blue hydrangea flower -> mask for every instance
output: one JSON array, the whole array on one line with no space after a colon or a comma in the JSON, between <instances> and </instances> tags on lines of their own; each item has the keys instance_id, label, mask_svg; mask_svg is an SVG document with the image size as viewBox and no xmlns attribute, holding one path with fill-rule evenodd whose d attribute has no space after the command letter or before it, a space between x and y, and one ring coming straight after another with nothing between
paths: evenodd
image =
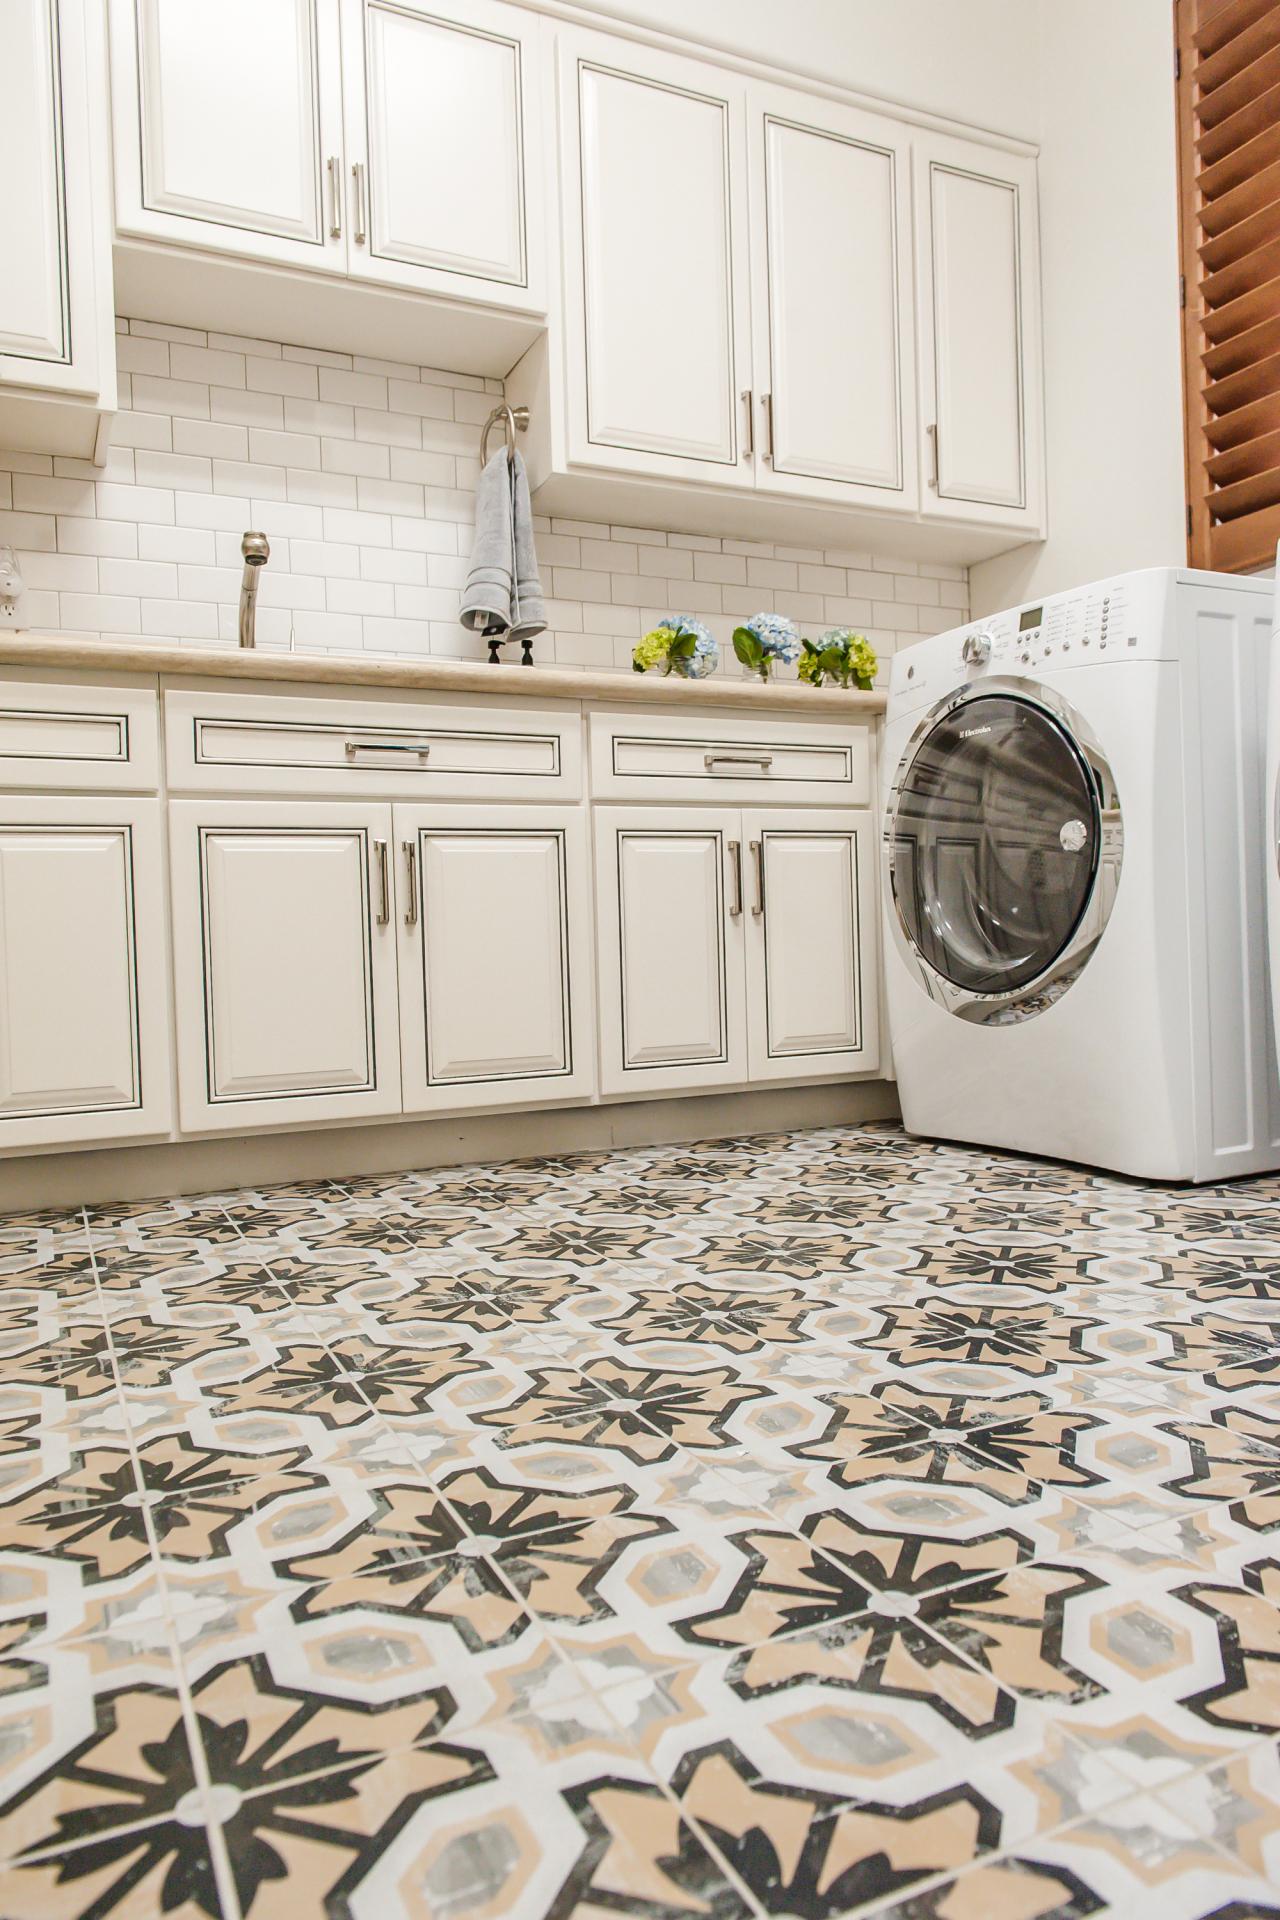
<instances>
[{"instance_id":1,"label":"blue hydrangea flower","mask_svg":"<svg viewBox=\"0 0 1280 1920\"><path fill-rule=\"evenodd\" d=\"M677 636L693 636L695 644L693 656L687 663L685 670L689 677L703 677L715 671L719 664L719 648L713 636L705 625L692 616L667 616L659 625Z\"/></svg>"},{"instance_id":2,"label":"blue hydrangea flower","mask_svg":"<svg viewBox=\"0 0 1280 1920\"><path fill-rule=\"evenodd\" d=\"M765 654L789 664L797 660L800 650L799 634L794 622L782 615L761 612L753 616L743 624L757 639Z\"/></svg>"}]
</instances>

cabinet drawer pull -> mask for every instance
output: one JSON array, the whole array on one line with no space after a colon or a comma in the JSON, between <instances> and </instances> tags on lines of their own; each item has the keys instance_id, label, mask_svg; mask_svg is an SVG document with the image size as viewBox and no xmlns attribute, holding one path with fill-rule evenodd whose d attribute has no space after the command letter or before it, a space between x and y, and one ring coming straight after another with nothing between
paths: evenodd
<instances>
[{"instance_id":1,"label":"cabinet drawer pull","mask_svg":"<svg viewBox=\"0 0 1280 1920\"><path fill-rule=\"evenodd\" d=\"M390 881L388 855L388 845L385 839L375 839L374 846L378 869L380 900L377 922L380 926L389 924L391 915L390 894Z\"/></svg>"},{"instance_id":2,"label":"cabinet drawer pull","mask_svg":"<svg viewBox=\"0 0 1280 1920\"><path fill-rule=\"evenodd\" d=\"M763 845L761 840L753 839L750 843L750 850L754 860L756 884L756 903L752 908L753 917L763 917L765 910L765 882Z\"/></svg>"},{"instance_id":3,"label":"cabinet drawer pull","mask_svg":"<svg viewBox=\"0 0 1280 1920\"><path fill-rule=\"evenodd\" d=\"M940 465L939 430L936 423L929 426L927 430L931 448L931 473L928 485L934 490L938 490L940 486Z\"/></svg>"},{"instance_id":4,"label":"cabinet drawer pull","mask_svg":"<svg viewBox=\"0 0 1280 1920\"><path fill-rule=\"evenodd\" d=\"M773 754L766 752L729 752L707 752L704 756L704 765L709 770L720 764L744 765L766 770L773 764Z\"/></svg>"},{"instance_id":5,"label":"cabinet drawer pull","mask_svg":"<svg viewBox=\"0 0 1280 1920\"><path fill-rule=\"evenodd\" d=\"M365 244L367 233L365 169L363 161L353 164L352 171L355 193L355 221L354 240L359 245Z\"/></svg>"},{"instance_id":6,"label":"cabinet drawer pull","mask_svg":"<svg viewBox=\"0 0 1280 1920\"><path fill-rule=\"evenodd\" d=\"M406 754L415 756L424 761L430 753L430 743L397 741L373 738L369 739L348 739L345 743L345 753L348 759L352 759L360 752Z\"/></svg>"},{"instance_id":7,"label":"cabinet drawer pull","mask_svg":"<svg viewBox=\"0 0 1280 1920\"><path fill-rule=\"evenodd\" d=\"M341 199L340 160L338 156L330 156L327 161L327 166L330 200L330 214L329 237L336 240L342 237L342 212Z\"/></svg>"},{"instance_id":8,"label":"cabinet drawer pull","mask_svg":"<svg viewBox=\"0 0 1280 1920\"><path fill-rule=\"evenodd\" d=\"M774 453L774 424L773 397L771 391L763 394L763 401L766 429L766 444L764 452L764 459L769 463L773 463Z\"/></svg>"},{"instance_id":9,"label":"cabinet drawer pull","mask_svg":"<svg viewBox=\"0 0 1280 1920\"><path fill-rule=\"evenodd\" d=\"M402 849L406 857L407 869L408 903L404 916L404 924L408 927L414 927L418 920L417 849L415 840L410 839L402 841Z\"/></svg>"},{"instance_id":10,"label":"cabinet drawer pull","mask_svg":"<svg viewBox=\"0 0 1280 1920\"><path fill-rule=\"evenodd\" d=\"M743 450L743 457L748 459L754 456L754 396L752 390L743 390L740 395L740 399L744 406L745 414L745 436Z\"/></svg>"},{"instance_id":11,"label":"cabinet drawer pull","mask_svg":"<svg viewBox=\"0 0 1280 1920\"><path fill-rule=\"evenodd\" d=\"M741 851L741 843L737 840L731 840L726 844L731 864L734 883L734 895L729 910L730 917L736 919L741 917L743 910L743 877Z\"/></svg>"}]
</instances>

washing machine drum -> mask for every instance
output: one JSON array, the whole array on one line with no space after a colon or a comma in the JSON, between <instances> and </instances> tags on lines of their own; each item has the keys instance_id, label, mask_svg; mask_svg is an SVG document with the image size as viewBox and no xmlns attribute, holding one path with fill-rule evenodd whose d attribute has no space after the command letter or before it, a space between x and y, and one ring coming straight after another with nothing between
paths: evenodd
<instances>
[{"instance_id":1,"label":"washing machine drum","mask_svg":"<svg viewBox=\"0 0 1280 1920\"><path fill-rule=\"evenodd\" d=\"M891 884L900 927L927 988L956 1013L987 1022L1020 1018L1042 1011L1073 982L1097 943L1114 895L1120 852L1119 813L1106 764L1085 727L1067 712L1019 694L990 692L953 701L915 738L898 773L887 832Z\"/></svg>"}]
</instances>

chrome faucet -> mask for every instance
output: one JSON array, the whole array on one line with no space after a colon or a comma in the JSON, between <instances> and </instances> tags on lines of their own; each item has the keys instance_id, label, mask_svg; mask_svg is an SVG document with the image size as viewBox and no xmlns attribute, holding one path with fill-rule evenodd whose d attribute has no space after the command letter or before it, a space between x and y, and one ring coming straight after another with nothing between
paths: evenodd
<instances>
[{"instance_id":1,"label":"chrome faucet","mask_svg":"<svg viewBox=\"0 0 1280 1920\"><path fill-rule=\"evenodd\" d=\"M256 602L260 575L269 558L270 551L267 537L259 532L247 531L242 538L242 555L244 560L239 613L239 644L241 648L255 648Z\"/></svg>"}]
</instances>

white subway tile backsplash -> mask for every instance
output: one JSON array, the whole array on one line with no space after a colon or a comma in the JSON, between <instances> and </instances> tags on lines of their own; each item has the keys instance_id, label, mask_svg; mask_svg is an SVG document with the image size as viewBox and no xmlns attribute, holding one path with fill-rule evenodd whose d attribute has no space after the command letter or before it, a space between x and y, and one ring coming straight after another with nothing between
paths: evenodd
<instances>
[{"instance_id":1,"label":"white subway tile backsplash","mask_svg":"<svg viewBox=\"0 0 1280 1920\"><path fill-rule=\"evenodd\" d=\"M27 579L27 620L38 628L207 646L236 640L242 533L251 526L266 531L273 553L260 587L258 634L264 647L312 646L484 658L484 642L458 627L458 604L469 566L479 427L502 388L495 380L157 323L121 321L116 335L122 407L107 465L0 450L0 545L13 544ZM910 562L874 555L539 516L535 527L550 626L534 650L540 660L626 670L636 638L667 613L693 613L707 622L723 649L722 671L739 673L729 645L734 624L758 610L788 613L812 633L834 623L864 630L886 660L899 645L964 620L968 604L967 572L952 563Z\"/></svg>"}]
</instances>

